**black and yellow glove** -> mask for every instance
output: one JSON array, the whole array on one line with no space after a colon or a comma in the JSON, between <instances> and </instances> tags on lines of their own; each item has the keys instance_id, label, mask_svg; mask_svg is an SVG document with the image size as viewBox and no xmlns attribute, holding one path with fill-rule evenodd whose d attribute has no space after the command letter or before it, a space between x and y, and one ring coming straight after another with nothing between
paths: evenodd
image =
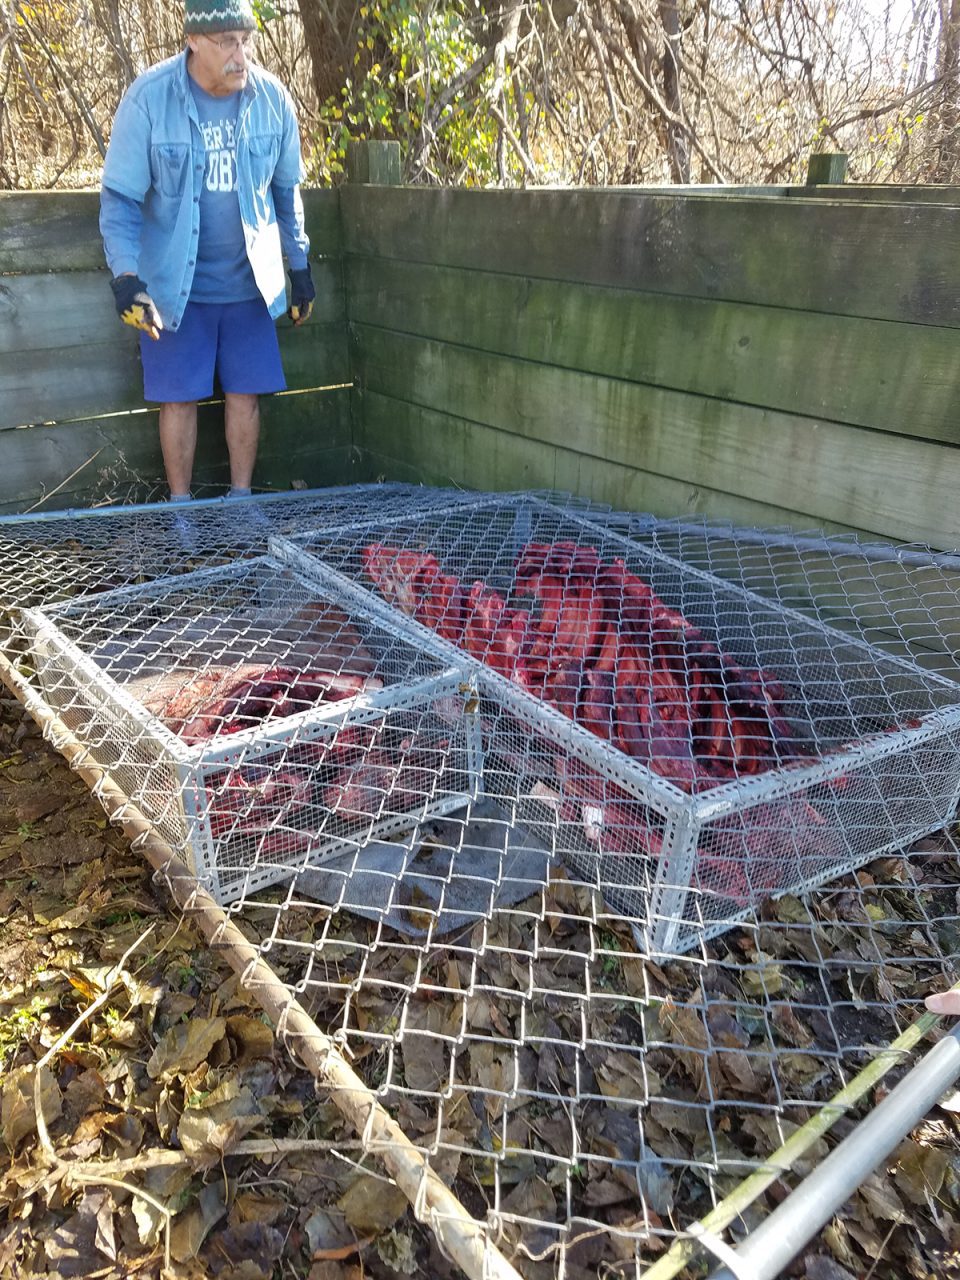
<instances>
[{"instance_id":1,"label":"black and yellow glove","mask_svg":"<svg viewBox=\"0 0 960 1280\"><path fill-rule=\"evenodd\" d=\"M300 324L309 319L316 293L309 265L299 271L291 269L288 273L291 281L291 304L287 313L295 326Z\"/></svg>"},{"instance_id":2,"label":"black and yellow glove","mask_svg":"<svg viewBox=\"0 0 960 1280\"><path fill-rule=\"evenodd\" d=\"M164 326L161 318L144 282L134 275L123 275L112 279L111 284L118 314L123 322L146 333L155 341L159 339L159 335Z\"/></svg>"}]
</instances>

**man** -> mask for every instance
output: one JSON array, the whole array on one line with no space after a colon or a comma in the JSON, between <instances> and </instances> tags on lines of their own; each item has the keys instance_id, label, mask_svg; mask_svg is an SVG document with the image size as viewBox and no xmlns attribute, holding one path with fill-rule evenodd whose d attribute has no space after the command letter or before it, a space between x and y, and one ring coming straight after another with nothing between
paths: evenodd
<instances>
[{"instance_id":1,"label":"man","mask_svg":"<svg viewBox=\"0 0 960 1280\"><path fill-rule=\"evenodd\" d=\"M172 502L189 501L197 430L197 401L213 394L215 372L225 397L225 425L233 496L249 495L260 430L259 395L285 389L274 321L286 308L282 253L286 253L292 289L289 314L296 325L308 320L315 294L307 258L309 244L303 225L299 136L292 101L282 83L252 61L256 23L249 0L185 0L185 51L145 71L127 91L117 113L103 172L100 227L120 319L139 329L145 399L160 402L160 442Z\"/></svg>"}]
</instances>

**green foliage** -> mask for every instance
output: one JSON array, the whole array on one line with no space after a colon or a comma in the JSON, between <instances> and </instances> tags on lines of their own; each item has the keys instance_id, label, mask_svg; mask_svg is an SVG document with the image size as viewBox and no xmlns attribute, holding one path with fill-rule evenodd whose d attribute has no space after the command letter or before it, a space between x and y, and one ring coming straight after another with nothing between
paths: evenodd
<instances>
[{"instance_id":1,"label":"green foliage","mask_svg":"<svg viewBox=\"0 0 960 1280\"><path fill-rule=\"evenodd\" d=\"M440 7L427 0L373 0L359 7L351 35L351 57L339 95L332 95L321 105L309 166L313 181L336 181L344 172L347 144L354 139L398 139L406 156L418 154L426 120L430 142L427 176L480 186L496 179L497 126L482 97L493 83L494 72L490 66L446 106L436 121L430 114L443 90L472 66L483 51L473 35L485 22L481 10L461 1Z\"/></svg>"},{"instance_id":2,"label":"green foliage","mask_svg":"<svg viewBox=\"0 0 960 1280\"><path fill-rule=\"evenodd\" d=\"M268 22L275 20L279 15L279 11L271 2L271 0L251 0L251 4L259 29L262 30Z\"/></svg>"},{"instance_id":3,"label":"green foliage","mask_svg":"<svg viewBox=\"0 0 960 1280\"><path fill-rule=\"evenodd\" d=\"M44 996L38 996L26 1004L12 1008L0 1021L0 1069L4 1069L15 1056L24 1042L38 1037L43 1027L49 1002Z\"/></svg>"}]
</instances>

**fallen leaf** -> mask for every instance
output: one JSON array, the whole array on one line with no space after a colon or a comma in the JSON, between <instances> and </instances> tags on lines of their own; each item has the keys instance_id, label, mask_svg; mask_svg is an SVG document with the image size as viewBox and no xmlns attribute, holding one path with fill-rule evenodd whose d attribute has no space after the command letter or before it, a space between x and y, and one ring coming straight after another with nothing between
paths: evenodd
<instances>
[{"instance_id":1,"label":"fallen leaf","mask_svg":"<svg viewBox=\"0 0 960 1280\"><path fill-rule=\"evenodd\" d=\"M347 1257L357 1250L359 1246L356 1233L350 1228L342 1211L322 1209L315 1209L303 1226L311 1259L330 1259L335 1260Z\"/></svg>"},{"instance_id":2,"label":"fallen leaf","mask_svg":"<svg viewBox=\"0 0 960 1280\"><path fill-rule=\"evenodd\" d=\"M659 1023L676 1055L697 1087L698 1096L706 1096L710 1093L709 1072L709 1038L702 1015L694 1008L669 1002L659 1006ZM687 1046L687 1052L676 1047Z\"/></svg>"},{"instance_id":3,"label":"fallen leaf","mask_svg":"<svg viewBox=\"0 0 960 1280\"><path fill-rule=\"evenodd\" d=\"M44 1248L48 1260L55 1265L51 1269L65 1277L81 1277L101 1268L104 1261L116 1261L116 1250L113 1232L113 1201L110 1192L102 1190L88 1190L81 1200L75 1213L44 1239Z\"/></svg>"},{"instance_id":4,"label":"fallen leaf","mask_svg":"<svg viewBox=\"0 0 960 1280\"><path fill-rule=\"evenodd\" d=\"M225 1035L226 1023L223 1018L192 1018L187 1022L171 1027L164 1035L148 1061L147 1072L151 1079L164 1079L189 1072L208 1059L212 1049Z\"/></svg>"},{"instance_id":5,"label":"fallen leaf","mask_svg":"<svg viewBox=\"0 0 960 1280\"><path fill-rule=\"evenodd\" d=\"M234 1059L239 1066L243 1066L253 1061L272 1058L274 1051L274 1035L272 1029L259 1019L243 1014L236 1014L226 1018L226 1030L228 1038L235 1047Z\"/></svg>"},{"instance_id":6,"label":"fallen leaf","mask_svg":"<svg viewBox=\"0 0 960 1280\"><path fill-rule=\"evenodd\" d=\"M0 1125L5 1143L9 1151L14 1152L24 1137L37 1131L37 1120L34 1101L34 1083L35 1067L27 1066L11 1072L4 1078L0 1098ZM40 1076L40 1101L43 1117L49 1128L60 1115L62 1108L62 1096L55 1077L48 1067L43 1066Z\"/></svg>"},{"instance_id":7,"label":"fallen leaf","mask_svg":"<svg viewBox=\"0 0 960 1280\"><path fill-rule=\"evenodd\" d=\"M784 985L783 970L779 964L769 963L766 956L758 955L758 967L744 969L739 978L745 994L755 999L780 994Z\"/></svg>"},{"instance_id":8,"label":"fallen leaf","mask_svg":"<svg viewBox=\"0 0 960 1280\"><path fill-rule=\"evenodd\" d=\"M270 1280L275 1264L282 1254L284 1243L284 1234L269 1226L258 1222L247 1222L218 1232L203 1256L210 1258L210 1274L234 1280Z\"/></svg>"},{"instance_id":9,"label":"fallen leaf","mask_svg":"<svg viewBox=\"0 0 960 1280\"><path fill-rule=\"evenodd\" d=\"M930 1146L924 1146L909 1138L902 1144L897 1153L897 1164L893 1171L894 1181L899 1192L915 1205L923 1207L929 1204L931 1200L938 1196L950 1163L950 1152L944 1149Z\"/></svg>"},{"instance_id":10,"label":"fallen leaf","mask_svg":"<svg viewBox=\"0 0 960 1280\"><path fill-rule=\"evenodd\" d=\"M798 898L792 895L786 895L776 902L774 909L778 920L787 924L807 924L810 919L809 911Z\"/></svg>"},{"instance_id":11,"label":"fallen leaf","mask_svg":"<svg viewBox=\"0 0 960 1280\"><path fill-rule=\"evenodd\" d=\"M825 1255L815 1255L805 1259L805 1280L855 1280L854 1276L845 1268L831 1258Z\"/></svg>"},{"instance_id":12,"label":"fallen leaf","mask_svg":"<svg viewBox=\"0 0 960 1280\"><path fill-rule=\"evenodd\" d=\"M891 1182L881 1175L874 1173L862 1182L858 1189L858 1198L862 1199L872 1218L899 1223L907 1220L908 1216ZM863 1222L863 1216L858 1214L859 1221Z\"/></svg>"},{"instance_id":13,"label":"fallen leaf","mask_svg":"<svg viewBox=\"0 0 960 1280\"><path fill-rule=\"evenodd\" d=\"M176 1261L183 1263L195 1258L209 1233L226 1211L223 1182L219 1180L204 1187L199 1196L198 1201L175 1219L171 1232L171 1254Z\"/></svg>"},{"instance_id":14,"label":"fallen leaf","mask_svg":"<svg viewBox=\"0 0 960 1280\"><path fill-rule=\"evenodd\" d=\"M451 1075L451 1059L454 1049L448 1039L460 1030L460 1002L454 1002L453 1012L438 1002L419 1001L410 1005L407 1016L406 1037L403 1052L404 1075L408 1085L418 1091L431 1092L448 1085Z\"/></svg>"},{"instance_id":15,"label":"fallen leaf","mask_svg":"<svg viewBox=\"0 0 960 1280\"><path fill-rule=\"evenodd\" d=\"M85 1115L102 1103L106 1090L106 1085L100 1072L92 1068L83 1072L69 1082L63 1094L64 1112L70 1123L74 1125Z\"/></svg>"},{"instance_id":16,"label":"fallen leaf","mask_svg":"<svg viewBox=\"0 0 960 1280\"><path fill-rule=\"evenodd\" d=\"M845 1223L842 1218L835 1217L823 1230L821 1238L823 1242L829 1249L835 1260L848 1269L857 1270L858 1260L854 1249L849 1241Z\"/></svg>"},{"instance_id":17,"label":"fallen leaf","mask_svg":"<svg viewBox=\"0 0 960 1280\"><path fill-rule=\"evenodd\" d=\"M200 1110L233 1100L240 1096L242 1087L239 1074L232 1073L223 1079L213 1088L205 1092L201 1092L203 1085L208 1082L205 1067L200 1070L201 1080L195 1081L192 1077L184 1081L186 1104L192 1109Z\"/></svg>"},{"instance_id":18,"label":"fallen leaf","mask_svg":"<svg viewBox=\"0 0 960 1280\"><path fill-rule=\"evenodd\" d=\"M62 803L62 797L58 794L45 787L33 794L25 797L17 805L15 811L18 822L25 824L30 824L54 812Z\"/></svg>"},{"instance_id":19,"label":"fallen leaf","mask_svg":"<svg viewBox=\"0 0 960 1280\"><path fill-rule=\"evenodd\" d=\"M778 1004L772 1011L771 1020L779 1036L787 1043L797 1047L806 1048L814 1042L814 1036L807 1026L801 1022L789 1004Z\"/></svg>"},{"instance_id":20,"label":"fallen leaf","mask_svg":"<svg viewBox=\"0 0 960 1280\"><path fill-rule=\"evenodd\" d=\"M632 1201L636 1199L636 1192L625 1184L609 1177L589 1178L583 1193L583 1203L595 1208L608 1207L628 1200Z\"/></svg>"},{"instance_id":21,"label":"fallen leaf","mask_svg":"<svg viewBox=\"0 0 960 1280\"><path fill-rule=\"evenodd\" d=\"M218 1158L228 1154L233 1145L258 1125L262 1118L258 1104L249 1090L244 1087L235 1098L210 1106L199 1108L188 1108L183 1112L177 1130L179 1139L184 1151L193 1156L206 1155Z\"/></svg>"},{"instance_id":22,"label":"fallen leaf","mask_svg":"<svg viewBox=\"0 0 960 1280\"><path fill-rule=\"evenodd\" d=\"M606 1049L601 1053L587 1056L596 1072L600 1090L607 1098L622 1099L628 1102L645 1104L651 1096L657 1096L663 1086L659 1075L648 1066L644 1058L617 1050Z\"/></svg>"},{"instance_id":23,"label":"fallen leaf","mask_svg":"<svg viewBox=\"0 0 960 1280\"><path fill-rule=\"evenodd\" d=\"M102 1130L104 1137L109 1137L111 1145L110 1154L117 1158L130 1158L138 1152L142 1144L144 1136L144 1127L142 1121L134 1114L126 1111L124 1114L112 1116Z\"/></svg>"},{"instance_id":24,"label":"fallen leaf","mask_svg":"<svg viewBox=\"0 0 960 1280\"><path fill-rule=\"evenodd\" d=\"M409 1203L403 1193L395 1184L370 1175L360 1175L348 1188L337 1203L352 1228L362 1234L377 1234L392 1227L406 1212Z\"/></svg>"},{"instance_id":25,"label":"fallen leaf","mask_svg":"<svg viewBox=\"0 0 960 1280\"><path fill-rule=\"evenodd\" d=\"M117 1261L117 1251L114 1230L114 1205L111 1193L106 1191L99 1193L99 1204L96 1203L98 1193L88 1193L85 1202L90 1202L94 1209L96 1226L94 1246L111 1261Z\"/></svg>"},{"instance_id":26,"label":"fallen leaf","mask_svg":"<svg viewBox=\"0 0 960 1280\"><path fill-rule=\"evenodd\" d=\"M389 1269L404 1275L415 1275L418 1270L414 1240L411 1234L395 1228L377 1237L376 1249L380 1258Z\"/></svg>"},{"instance_id":27,"label":"fallen leaf","mask_svg":"<svg viewBox=\"0 0 960 1280\"><path fill-rule=\"evenodd\" d=\"M129 1048L135 1048L140 1044L142 1036L142 1028L140 1022L127 1018L97 1027L91 1037L92 1043L99 1044L107 1041Z\"/></svg>"},{"instance_id":28,"label":"fallen leaf","mask_svg":"<svg viewBox=\"0 0 960 1280\"><path fill-rule=\"evenodd\" d=\"M366 1280L365 1274L361 1268L349 1265L343 1265L337 1260L321 1260L313 1263L310 1270L307 1274L307 1280Z\"/></svg>"},{"instance_id":29,"label":"fallen leaf","mask_svg":"<svg viewBox=\"0 0 960 1280\"><path fill-rule=\"evenodd\" d=\"M131 1209L137 1229L139 1239L141 1244L146 1247L151 1248L157 1244L164 1229L166 1215L154 1204L138 1196L133 1196L131 1202Z\"/></svg>"},{"instance_id":30,"label":"fallen leaf","mask_svg":"<svg viewBox=\"0 0 960 1280\"><path fill-rule=\"evenodd\" d=\"M514 1243L523 1240L524 1246L531 1254L538 1254L550 1249L557 1237L546 1224L557 1222L558 1208L554 1191L543 1179L533 1176L519 1183L504 1197L500 1207L504 1215L503 1226L505 1236ZM530 1223L544 1223L543 1227L533 1227Z\"/></svg>"},{"instance_id":31,"label":"fallen leaf","mask_svg":"<svg viewBox=\"0 0 960 1280\"><path fill-rule=\"evenodd\" d=\"M237 1194L230 1211L231 1225L239 1225L246 1222L258 1222L271 1227L282 1217L289 1207L288 1202L282 1197L265 1192L242 1191Z\"/></svg>"}]
</instances>

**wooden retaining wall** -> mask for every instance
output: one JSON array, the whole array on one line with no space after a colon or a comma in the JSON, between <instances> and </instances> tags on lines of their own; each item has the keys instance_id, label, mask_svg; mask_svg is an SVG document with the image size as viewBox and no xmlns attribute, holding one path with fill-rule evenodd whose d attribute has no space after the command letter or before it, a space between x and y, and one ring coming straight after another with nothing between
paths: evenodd
<instances>
[{"instance_id":1,"label":"wooden retaining wall","mask_svg":"<svg viewBox=\"0 0 960 1280\"><path fill-rule=\"evenodd\" d=\"M57 508L150 493L163 479L155 408L144 408L136 335L117 320L97 228L98 194L87 192L0 195L0 511ZM352 464L351 377L346 337L338 197L335 191L306 192L305 208L318 296L311 324L298 329L281 320L280 339L289 392L263 400L263 434L254 483L264 487L289 488L294 480L310 486L346 482L357 473ZM195 477L197 485L229 483L220 403L202 405Z\"/></svg>"},{"instance_id":2,"label":"wooden retaining wall","mask_svg":"<svg viewBox=\"0 0 960 1280\"><path fill-rule=\"evenodd\" d=\"M354 186L340 192L358 443L365 453L365 474L492 488L551 487L586 494L621 508L667 514L694 512L757 523L853 530L953 549L960 541L960 214L950 190L860 189L781 189L781 198L711 192L575 190L500 192Z\"/></svg>"}]
</instances>

